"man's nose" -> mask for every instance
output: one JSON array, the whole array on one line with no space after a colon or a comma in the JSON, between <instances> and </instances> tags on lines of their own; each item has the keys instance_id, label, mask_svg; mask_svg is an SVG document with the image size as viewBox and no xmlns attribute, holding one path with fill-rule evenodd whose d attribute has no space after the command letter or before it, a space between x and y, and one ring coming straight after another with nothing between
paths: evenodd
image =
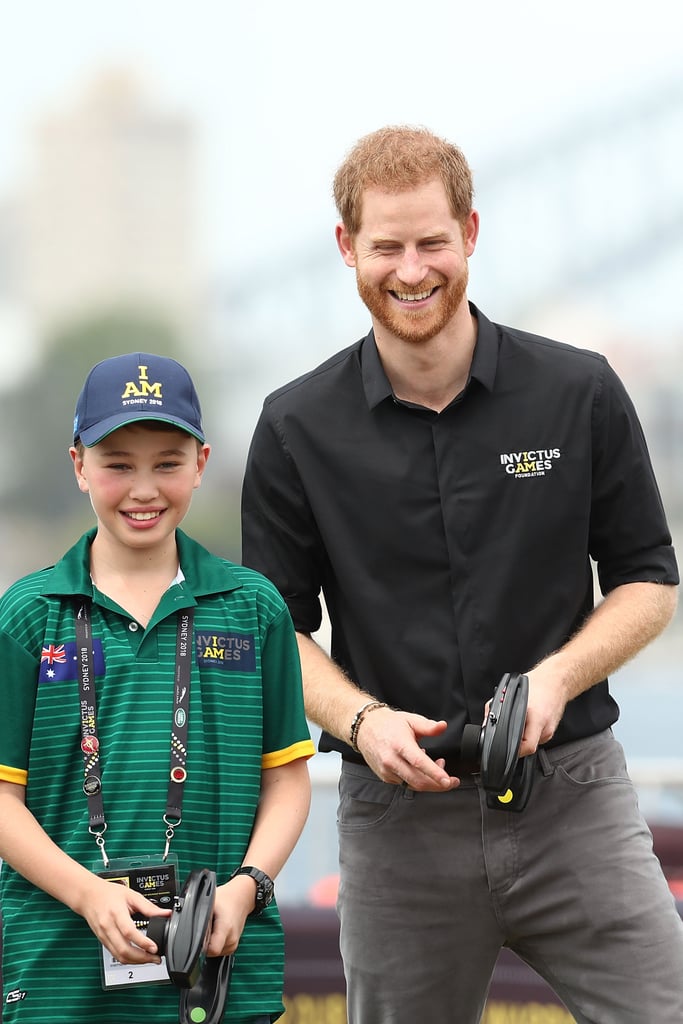
<instances>
[{"instance_id":1,"label":"man's nose","mask_svg":"<svg viewBox=\"0 0 683 1024\"><path fill-rule=\"evenodd\" d=\"M428 268L423 257L417 248L406 248L402 254L400 262L396 270L396 275L399 280L406 285L415 286L424 280L428 272Z\"/></svg>"}]
</instances>

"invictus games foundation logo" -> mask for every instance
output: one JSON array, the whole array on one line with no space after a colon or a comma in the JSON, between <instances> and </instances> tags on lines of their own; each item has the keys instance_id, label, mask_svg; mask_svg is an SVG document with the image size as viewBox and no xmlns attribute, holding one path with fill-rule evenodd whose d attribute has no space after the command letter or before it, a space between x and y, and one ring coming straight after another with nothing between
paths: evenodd
<instances>
[{"instance_id":1,"label":"invictus games foundation logo","mask_svg":"<svg viewBox=\"0 0 683 1024\"><path fill-rule=\"evenodd\" d=\"M562 457L559 447L551 449L535 449L499 454L499 462L507 475L521 479L544 476L553 469L554 462Z\"/></svg>"}]
</instances>

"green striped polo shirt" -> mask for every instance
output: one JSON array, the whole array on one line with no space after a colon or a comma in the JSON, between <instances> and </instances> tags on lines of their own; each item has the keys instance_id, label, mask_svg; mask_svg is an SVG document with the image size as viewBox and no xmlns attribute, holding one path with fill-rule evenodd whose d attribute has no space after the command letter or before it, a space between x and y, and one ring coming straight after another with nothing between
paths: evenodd
<instances>
[{"instance_id":1,"label":"green striped polo shirt","mask_svg":"<svg viewBox=\"0 0 683 1024\"><path fill-rule=\"evenodd\" d=\"M162 855L165 843L165 813L170 764L178 610L194 607L187 758L181 822L170 847L179 860L179 886L193 868L215 869L219 885L243 862L259 799L261 770L314 754L304 711L298 655L291 619L277 590L262 575L216 557L177 530L179 560L184 579L168 588L146 629L91 585L88 552L96 530L84 535L56 566L31 574L12 585L0 601L0 626L4 664L0 682L0 779L27 784L27 805L52 839L75 860L98 871L103 861L88 828L88 808L82 785L84 773L74 619L74 595L90 596L103 800L107 824L106 849L110 858ZM4 865L0 879L3 921L3 1024L173 1024L178 1014L178 990L169 984L102 991L100 976L100 944L82 918ZM236 956L225 1021L237 1023L268 1012L274 1020L282 1013L284 946L281 922L275 901L260 917L248 919Z\"/></svg>"}]
</instances>

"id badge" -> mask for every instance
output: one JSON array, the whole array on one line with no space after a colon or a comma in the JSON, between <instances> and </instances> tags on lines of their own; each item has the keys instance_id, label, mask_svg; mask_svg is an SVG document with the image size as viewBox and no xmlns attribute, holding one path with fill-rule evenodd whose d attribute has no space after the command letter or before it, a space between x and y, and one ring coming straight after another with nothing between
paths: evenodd
<instances>
[{"instance_id":1,"label":"id badge","mask_svg":"<svg viewBox=\"0 0 683 1024\"><path fill-rule=\"evenodd\" d=\"M112 859L107 870L101 870L101 861L95 873L115 884L123 885L141 894L161 909L173 909L177 888L177 858L171 853L163 863L159 857L145 857ZM108 990L143 984L148 985L171 984L165 957L161 956L161 963L121 964L103 944L101 950L101 973L103 989ZM139 914L132 914L133 921L143 935L150 921Z\"/></svg>"}]
</instances>

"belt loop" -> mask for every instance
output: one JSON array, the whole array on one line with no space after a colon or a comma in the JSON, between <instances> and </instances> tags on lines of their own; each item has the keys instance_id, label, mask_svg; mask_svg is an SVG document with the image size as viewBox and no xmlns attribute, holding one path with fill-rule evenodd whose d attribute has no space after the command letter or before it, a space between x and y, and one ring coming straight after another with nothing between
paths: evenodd
<instances>
[{"instance_id":1,"label":"belt loop","mask_svg":"<svg viewBox=\"0 0 683 1024\"><path fill-rule=\"evenodd\" d=\"M408 800L414 800L415 791L409 788L406 782L403 782L401 785L402 791L402 798Z\"/></svg>"},{"instance_id":2,"label":"belt loop","mask_svg":"<svg viewBox=\"0 0 683 1024\"><path fill-rule=\"evenodd\" d=\"M554 773L554 768L545 749L543 748L538 748L536 753L539 765L544 776L550 776Z\"/></svg>"}]
</instances>

